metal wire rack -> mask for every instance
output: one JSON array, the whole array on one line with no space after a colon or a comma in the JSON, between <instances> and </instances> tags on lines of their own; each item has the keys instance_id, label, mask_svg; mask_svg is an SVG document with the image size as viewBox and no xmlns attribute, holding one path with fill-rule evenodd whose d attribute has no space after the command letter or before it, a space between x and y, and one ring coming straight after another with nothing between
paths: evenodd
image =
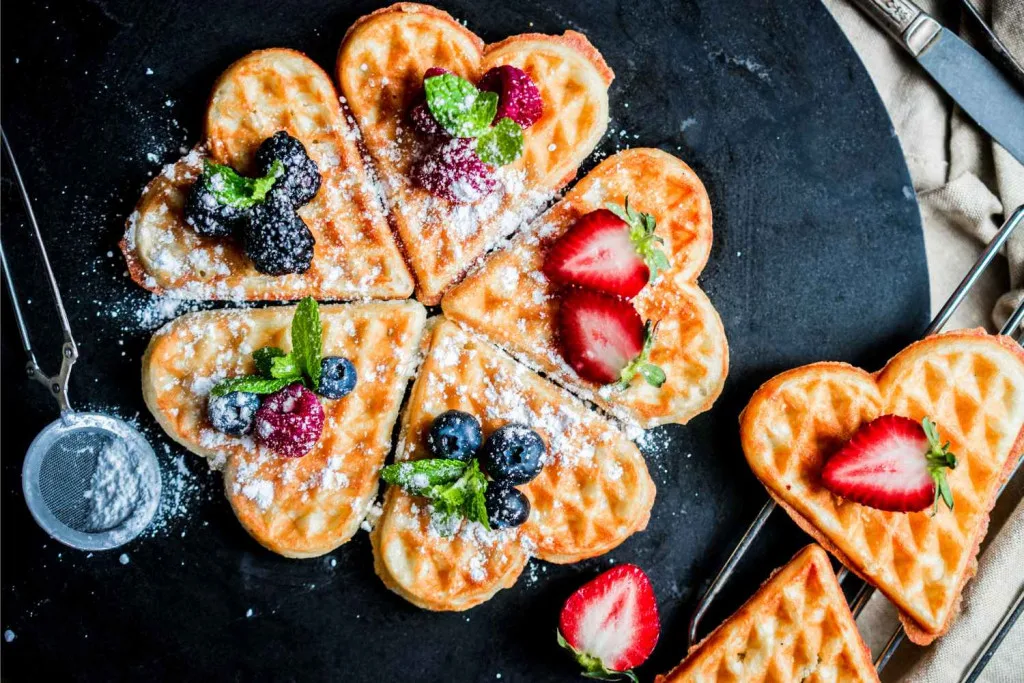
<instances>
[{"instance_id":1,"label":"metal wire rack","mask_svg":"<svg viewBox=\"0 0 1024 683\"><path fill-rule=\"evenodd\" d=\"M939 333L1015 230L1024 222L1024 204L1009 217L923 333L923 337ZM689 624L688 634L690 645L695 644L702 619L773 512L779 506L771 497L765 504L698 602ZM1024 590L1022 590L995 630L972 662L962 679L962 683L974 683L1024 609ZM874 662L877 671L881 673L907 634L901 626L892 635ZM1017 307L1000 330L1000 334L1011 336L1021 344L1021 324L1024 319L1024 300ZM858 587L849 604L855 618L859 615L874 592L874 587L865 582ZM1022 465L1023 457L1017 464L998 492L999 497ZM840 584L845 583L852 575L845 566L836 574Z\"/></svg>"}]
</instances>

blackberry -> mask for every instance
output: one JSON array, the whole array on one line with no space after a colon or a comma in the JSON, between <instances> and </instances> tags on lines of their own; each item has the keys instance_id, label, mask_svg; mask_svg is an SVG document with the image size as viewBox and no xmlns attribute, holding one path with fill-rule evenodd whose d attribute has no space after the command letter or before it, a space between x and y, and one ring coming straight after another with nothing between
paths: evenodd
<instances>
[{"instance_id":1,"label":"blackberry","mask_svg":"<svg viewBox=\"0 0 1024 683\"><path fill-rule=\"evenodd\" d=\"M254 207L248 215L242 230L244 251L258 272L269 275L281 275L304 272L309 269L314 253L315 239L294 208L271 197L268 201Z\"/></svg>"},{"instance_id":2,"label":"blackberry","mask_svg":"<svg viewBox=\"0 0 1024 683\"><path fill-rule=\"evenodd\" d=\"M207 237L227 237L245 220L246 210L219 203L211 191L207 188L205 176L200 176L190 189L186 201L184 214L186 223L194 229L197 234Z\"/></svg>"},{"instance_id":3,"label":"blackberry","mask_svg":"<svg viewBox=\"0 0 1024 683\"><path fill-rule=\"evenodd\" d=\"M284 167L284 175L278 178L271 190L270 194L296 207L302 206L314 198L321 184L321 177L317 165L308 155L302 142L283 131L279 131L271 137L264 140L256 152L255 159L260 175L266 175L275 160L280 160Z\"/></svg>"}]
</instances>

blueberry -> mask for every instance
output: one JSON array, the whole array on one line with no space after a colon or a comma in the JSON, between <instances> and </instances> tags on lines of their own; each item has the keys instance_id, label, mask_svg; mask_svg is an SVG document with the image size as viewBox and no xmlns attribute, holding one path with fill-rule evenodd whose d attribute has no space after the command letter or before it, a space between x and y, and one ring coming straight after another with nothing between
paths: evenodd
<instances>
[{"instance_id":1,"label":"blueberry","mask_svg":"<svg viewBox=\"0 0 1024 683\"><path fill-rule=\"evenodd\" d=\"M525 484L537 476L542 468L542 459L546 450L544 442L538 434L525 425L514 423L510 423L501 427L491 434L485 443L480 455L481 464L492 479L507 486Z\"/></svg>"},{"instance_id":2,"label":"blueberry","mask_svg":"<svg viewBox=\"0 0 1024 683\"><path fill-rule=\"evenodd\" d=\"M528 519L531 507L528 499L520 490L495 484L490 484L485 493L485 502L488 520L492 528L502 528L515 527L522 524Z\"/></svg>"},{"instance_id":3,"label":"blueberry","mask_svg":"<svg viewBox=\"0 0 1024 683\"><path fill-rule=\"evenodd\" d=\"M254 207L247 217L243 226L243 243L245 252L258 272L270 275L281 275L293 273L304 273L310 267L314 253L315 240L311 232L292 207L272 197L265 202Z\"/></svg>"},{"instance_id":4,"label":"blueberry","mask_svg":"<svg viewBox=\"0 0 1024 683\"><path fill-rule=\"evenodd\" d=\"M482 435L480 423L475 417L465 412L454 410L449 410L435 417L431 425L427 439L428 448L434 458L452 459L468 462L475 454L482 442Z\"/></svg>"},{"instance_id":5,"label":"blueberry","mask_svg":"<svg viewBox=\"0 0 1024 683\"><path fill-rule=\"evenodd\" d=\"M207 408L208 417L213 427L217 430L224 433L237 436L246 434L251 430L256 412L262 403L258 395L246 392L232 392L219 396L210 396Z\"/></svg>"},{"instance_id":6,"label":"blueberry","mask_svg":"<svg viewBox=\"0 0 1024 683\"><path fill-rule=\"evenodd\" d=\"M241 209L219 203L214 195L207 187L204 178L200 177L192 186L187 197L185 207L185 222L194 229L197 234L207 237L225 237L230 235L244 220L246 212Z\"/></svg>"},{"instance_id":7,"label":"blueberry","mask_svg":"<svg viewBox=\"0 0 1024 683\"><path fill-rule=\"evenodd\" d=\"M318 392L321 396L332 399L340 399L347 395L355 388L357 381L357 373L354 364L347 358L332 356L323 358L321 362L321 371Z\"/></svg>"},{"instance_id":8,"label":"blueberry","mask_svg":"<svg viewBox=\"0 0 1024 683\"><path fill-rule=\"evenodd\" d=\"M284 175L278 178L270 193L294 207L299 207L310 201L316 195L321 183L321 177L317 165L308 155L302 142L283 131L279 131L264 141L256 152L255 159L260 175L266 175L275 160L280 160L284 167Z\"/></svg>"}]
</instances>

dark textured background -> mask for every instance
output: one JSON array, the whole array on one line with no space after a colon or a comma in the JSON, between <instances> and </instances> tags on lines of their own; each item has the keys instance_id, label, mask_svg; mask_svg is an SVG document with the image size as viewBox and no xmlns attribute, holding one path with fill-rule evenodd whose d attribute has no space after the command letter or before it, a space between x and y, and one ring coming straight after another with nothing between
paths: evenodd
<instances>
[{"instance_id":1,"label":"dark textured background","mask_svg":"<svg viewBox=\"0 0 1024 683\"><path fill-rule=\"evenodd\" d=\"M611 92L613 122L600 150L608 153L626 145L660 146L689 162L707 185L714 211L715 243L702 283L722 316L731 346L731 373L725 392L713 410L686 426L662 431L672 441L647 456L659 490L649 529L605 557L569 567L532 564L516 586L464 615L421 612L385 590L373 573L366 534L319 560L289 561L259 548L240 528L220 494L220 483L197 458L189 457L188 514L169 515L159 531L126 547L128 564L119 563L119 551L89 555L57 546L32 523L20 494L20 460L32 436L56 414L42 387L27 385L5 293L2 366L2 628L14 631L14 641L2 643L3 676L11 680L223 679L304 680L566 680L574 670L555 645L556 614L567 593L613 561L636 561L649 572L657 592L665 631L643 678L675 664L685 651L685 626L697 597L766 498L739 452L736 417L755 386L781 369L819 359L851 360L872 368L923 329L928 303L926 268L918 214L897 140L869 78L818 0L545 3L463 2L442 3L488 41L526 30L558 32L568 27L586 32L618 75ZM71 382L73 403L136 418L157 446L168 480L180 448L171 447L144 409L138 379L139 359L149 336L137 313L150 297L126 280L116 245L126 215L151 173L198 139L204 101L215 77L231 62L256 47L287 46L304 50L329 70L346 26L377 3L253 2L68 2L8 4L2 25L3 124L21 161L83 352ZM16 196L3 180L3 237L23 288L43 360L49 363L59 348L45 291L28 283L39 271ZM707 623L715 624L806 539L779 512Z\"/></svg>"}]
</instances>

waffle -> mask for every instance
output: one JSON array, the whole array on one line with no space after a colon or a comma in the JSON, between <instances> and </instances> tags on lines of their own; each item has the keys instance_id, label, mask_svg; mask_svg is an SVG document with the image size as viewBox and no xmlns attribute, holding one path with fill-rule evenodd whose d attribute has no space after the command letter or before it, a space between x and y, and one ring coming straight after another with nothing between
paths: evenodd
<instances>
[{"instance_id":1,"label":"waffle","mask_svg":"<svg viewBox=\"0 0 1024 683\"><path fill-rule=\"evenodd\" d=\"M802 528L824 545L849 568L883 592L898 609L911 641L926 645L946 631L956 611L963 585L975 573L977 553L997 492L1024 451L1024 352L1010 338L989 336L980 331L958 331L928 338L905 349L874 375L841 363L819 363L788 371L769 381L756 392L740 418L743 451L756 476ZM946 474L956 503L952 512L940 506L939 512L896 513L877 510L834 496L821 485L818 477L826 459L864 423L882 414L898 414L918 421L927 416L937 423L942 441L949 440L959 466Z\"/></svg>"},{"instance_id":2,"label":"waffle","mask_svg":"<svg viewBox=\"0 0 1024 683\"><path fill-rule=\"evenodd\" d=\"M388 587L417 606L433 610L465 610L490 598L494 593L513 584L531 555L550 562L569 563L603 554L646 526L656 491L639 450L623 434L576 399L450 321L441 320L432 331L429 351L418 375L402 419L402 434L396 460L426 458L426 435L433 417L451 408L466 411L480 419L485 437L497 427L512 421L528 424L543 437L549 450L539 477L520 488L530 500L532 510L528 521L518 528L488 531L478 523L463 522L457 534L441 537L430 524L430 511L425 500L411 496L398 487L387 487L382 514L371 536L376 571Z\"/></svg>"},{"instance_id":3,"label":"waffle","mask_svg":"<svg viewBox=\"0 0 1024 683\"><path fill-rule=\"evenodd\" d=\"M122 246L132 278L143 287L157 293L197 299L290 300L309 295L319 299L406 298L413 292L413 281L387 223L379 195L357 147L356 132L343 115L329 76L303 54L283 48L253 52L227 68L215 85L207 111L205 145L214 161L231 165L243 173L253 173L253 155L263 140L281 129L301 140L323 176L318 195L298 212L317 240L312 265L306 273L272 277L255 271L236 240L199 237L183 220L183 209L188 190L201 171L206 152L200 146L176 163L168 166L149 183L128 222Z\"/></svg>"},{"instance_id":4,"label":"waffle","mask_svg":"<svg viewBox=\"0 0 1024 683\"><path fill-rule=\"evenodd\" d=\"M867 648L861 638L825 551L820 546L810 545L802 550L786 565L775 572L750 600L698 645L692 648L684 661L667 675L656 677L656 683L798 681L811 683L879 681Z\"/></svg>"},{"instance_id":5,"label":"waffle","mask_svg":"<svg viewBox=\"0 0 1024 683\"><path fill-rule=\"evenodd\" d=\"M417 282L417 299L429 305L437 304L444 291L501 239L537 215L558 189L574 177L578 166L589 154L606 130L608 119L608 87L614 75L595 48L580 34L569 30L560 37L525 33L486 47L480 39L446 13L425 5L401 2L361 18L348 31L338 53L337 75L341 90L362 131L364 143L376 163L391 209L391 218ZM423 153L422 144L416 140L406 114L422 91L422 76L430 66L444 67L474 82L491 67L508 64L516 66L531 74L544 100L544 116L525 132L525 152L516 162L497 171L500 189L475 204L456 206L411 183L408 174L415 159Z\"/></svg>"},{"instance_id":6,"label":"waffle","mask_svg":"<svg viewBox=\"0 0 1024 683\"><path fill-rule=\"evenodd\" d=\"M379 471L391 447L391 436L404 391L414 367L425 319L424 307L411 302L322 306L323 354L348 357L356 366L358 381L354 391L340 400L321 399L326 413L325 431L312 451L300 458L283 458L255 444L251 437L232 437L213 430L206 418L206 394L222 378L253 373L252 351L267 345L290 349L290 326L295 307L189 313L168 324L153 337L143 360L143 392L147 405L166 433L191 451L208 459L212 468L223 470L225 492L239 521L258 542L274 552L290 557L312 557L328 552L353 536L376 497Z\"/></svg>"},{"instance_id":7,"label":"waffle","mask_svg":"<svg viewBox=\"0 0 1024 683\"><path fill-rule=\"evenodd\" d=\"M723 388L728 366L728 344L718 313L695 282L707 260L712 241L711 210L707 194L700 180L685 163L657 149L631 149L607 158L576 185L567 195L527 230L517 236L509 248L492 254L481 267L448 292L441 303L446 316L480 333L527 364L620 417L647 427L670 422L684 423L710 407ZM661 322L650 359L665 370L668 381L659 389L637 380L625 391L613 392L582 380L563 360L555 336L558 297L541 271L547 246L571 227L579 217L612 201L621 204L628 194L631 208L654 215L672 265L657 282L645 288L634 301L640 316Z\"/></svg>"}]
</instances>

